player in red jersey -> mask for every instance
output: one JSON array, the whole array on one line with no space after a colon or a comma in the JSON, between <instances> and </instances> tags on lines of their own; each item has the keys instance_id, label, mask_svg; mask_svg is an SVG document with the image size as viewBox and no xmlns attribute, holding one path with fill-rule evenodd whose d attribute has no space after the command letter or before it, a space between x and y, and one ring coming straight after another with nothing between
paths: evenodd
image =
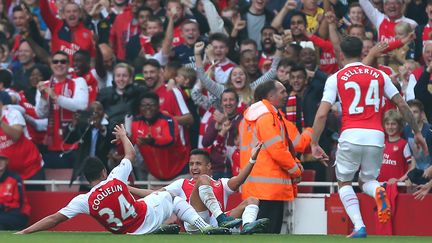
<instances>
[{"instance_id":1,"label":"player in red jersey","mask_svg":"<svg viewBox=\"0 0 432 243\"><path fill-rule=\"evenodd\" d=\"M347 213L354 224L354 230L348 237L358 238L367 236L366 229L361 216L358 199L351 184L355 174L360 167L359 180L360 186L366 194L374 198L377 204L379 220L384 223L390 219L390 206L385 190L376 179L378 175L382 160L384 141L384 134L381 121L382 117L382 101L384 97L390 99L399 109L404 118L412 127L414 131L416 144L420 146L427 152L427 146L423 137L408 106L392 83L388 75L379 70L361 63L362 41L356 37L348 36L340 44L342 52L340 57L345 67L333 75L329 77L326 83L322 100L316 115L313 127L314 133L311 145L313 157L328 161L328 157L317 143L321 135L325 125L328 113L338 96L342 106L342 125L336 157L336 175L339 187L339 195Z\"/></svg>"},{"instance_id":2,"label":"player in red jersey","mask_svg":"<svg viewBox=\"0 0 432 243\"><path fill-rule=\"evenodd\" d=\"M235 208L228 212L224 213L226 209L228 198L231 194L238 190L247 178L253 168L262 145L260 142L253 150L251 158L248 164L238 175L231 178L222 178L218 180L214 180L208 175L211 175L211 162L209 153L201 149L195 149L191 151L190 156L189 164L191 179L179 179L160 190L167 191L174 195L182 197L191 204L198 213L205 221L213 226L218 226L232 228L238 226L243 222L243 226L241 234L249 234L264 231L270 220L266 218L256 220L258 213L259 200L255 198L251 197L245 200ZM148 194L147 190L131 188L132 193L140 196L144 196ZM185 227L186 231L192 233L198 231L196 227L186 222Z\"/></svg>"},{"instance_id":3,"label":"player in red jersey","mask_svg":"<svg viewBox=\"0 0 432 243\"><path fill-rule=\"evenodd\" d=\"M143 234L154 233L161 229L162 223L174 213L183 220L199 228L202 232L207 234L224 233L229 233L228 229L224 228L215 228L207 224L185 200L179 197L175 197L167 192L155 192L144 198L136 201L129 192L127 185L127 181L132 169L131 161L135 160L135 151L127 136L123 125L117 125L114 129L115 138L111 143L117 143L121 141L125 152L125 156L118 166L113 169L109 175L102 163L98 158L94 157L87 158L84 173L92 188L88 193L79 195L72 199L67 206L55 213L46 217L18 233L25 234L49 229L64 221L74 217L79 214L89 214L109 231L116 234ZM178 233L179 228L178 225L176 228Z\"/></svg>"}]
</instances>

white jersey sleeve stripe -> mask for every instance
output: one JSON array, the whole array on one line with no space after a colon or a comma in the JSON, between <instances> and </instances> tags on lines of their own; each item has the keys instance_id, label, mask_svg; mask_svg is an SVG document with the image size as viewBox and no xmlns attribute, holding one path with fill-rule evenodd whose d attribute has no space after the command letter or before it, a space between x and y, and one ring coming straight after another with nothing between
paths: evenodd
<instances>
[{"instance_id":1,"label":"white jersey sleeve stripe","mask_svg":"<svg viewBox=\"0 0 432 243\"><path fill-rule=\"evenodd\" d=\"M184 192L182 187L185 180L186 179L179 179L164 187L164 189L173 195L178 196L184 199L186 199L186 196Z\"/></svg>"},{"instance_id":2,"label":"white jersey sleeve stripe","mask_svg":"<svg viewBox=\"0 0 432 243\"><path fill-rule=\"evenodd\" d=\"M81 194L75 197L71 200L67 206L58 211L60 213L70 219L74 217L79 214L89 214L89 205L88 203L89 193L85 193L87 194Z\"/></svg>"},{"instance_id":3,"label":"white jersey sleeve stripe","mask_svg":"<svg viewBox=\"0 0 432 243\"><path fill-rule=\"evenodd\" d=\"M412 155L411 152L410 147L409 149L409 145L407 142L406 144L403 151L404 158L407 160L410 160Z\"/></svg>"},{"instance_id":4,"label":"white jersey sleeve stripe","mask_svg":"<svg viewBox=\"0 0 432 243\"><path fill-rule=\"evenodd\" d=\"M132 165L130 160L125 158L123 158L121 162L112 170L108 177L108 180L115 178L125 183L125 184L129 184L127 182L130 174L132 171Z\"/></svg>"},{"instance_id":5,"label":"white jersey sleeve stripe","mask_svg":"<svg viewBox=\"0 0 432 243\"><path fill-rule=\"evenodd\" d=\"M182 115L189 114L190 112L187 106L182 94L180 90L176 88L174 88L173 91L174 94L180 109Z\"/></svg>"},{"instance_id":6,"label":"white jersey sleeve stripe","mask_svg":"<svg viewBox=\"0 0 432 243\"><path fill-rule=\"evenodd\" d=\"M328 78L325 84L323 96L321 100L327 102L333 105L335 103L337 96L338 92L337 87L337 74L339 73L336 73L334 74Z\"/></svg>"},{"instance_id":7,"label":"white jersey sleeve stripe","mask_svg":"<svg viewBox=\"0 0 432 243\"><path fill-rule=\"evenodd\" d=\"M224 201L225 209L223 210L226 210L228 199L230 195L234 193L235 192L230 189L232 188L229 188L228 184L229 178L221 178L220 180L222 184L224 191L223 199Z\"/></svg>"}]
</instances>

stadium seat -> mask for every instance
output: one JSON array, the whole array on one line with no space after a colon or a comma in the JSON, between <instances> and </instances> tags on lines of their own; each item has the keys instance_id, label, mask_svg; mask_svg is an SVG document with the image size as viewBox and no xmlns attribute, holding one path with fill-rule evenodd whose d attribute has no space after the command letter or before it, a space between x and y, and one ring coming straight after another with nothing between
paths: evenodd
<instances>
[{"instance_id":1,"label":"stadium seat","mask_svg":"<svg viewBox=\"0 0 432 243\"><path fill-rule=\"evenodd\" d=\"M46 180L65 180L69 181L72 175L73 169L45 169ZM69 187L69 185L56 185L55 187L55 191L67 191L74 192L79 191L79 185L73 185ZM46 190L48 191L52 191L51 185L46 185Z\"/></svg>"},{"instance_id":2,"label":"stadium seat","mask_svg":"<svg viewBox=\"0 0 432 243\"><path fill-rule=\"evenodd\" d=\"M316 171L314 170L304 170L303 174L302 175L302 181L306 181L308 182L315 181ZM307 187L302 186L301 187L297 187L299 188L298 191L300 193L313 193L313 187L311 186L305 186Z\"/></svg>"}]
</instances>

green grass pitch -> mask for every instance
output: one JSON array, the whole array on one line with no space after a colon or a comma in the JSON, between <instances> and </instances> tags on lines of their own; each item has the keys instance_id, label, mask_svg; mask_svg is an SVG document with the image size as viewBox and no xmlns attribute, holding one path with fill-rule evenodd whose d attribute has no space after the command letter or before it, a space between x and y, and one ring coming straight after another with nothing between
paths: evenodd
<instances>
[{"instance_id":1,"label":"green grass pitch","mask_svg":"<svg viewBox=\"0 0 432 243\"><path fill-rule=\"evenodd\" d=\"M393 236L389 237L381 236L370 236L365 239L346 239L345 236L323 236L289 235L270 235L266 234L248 235L217 235L213 236L201 235L189 235L185 234L175 235L142 235L138 236L126 235L115 235L108 233L60 232L44 232L27 235L13 235L12 232L0 232L0 243L13 243L17 242L28 243L114 243L132 243L136 242L143 243L149 243L153 242L162 243L206 243L210 242L223 243L271 243L275 242L292 243L315 242L320 243L333 242L331 243L352 242L379 242L393 243L405 242L409 243L420 242L432 242L432 237L415 237Z\"/></svg>"}]
</instances>

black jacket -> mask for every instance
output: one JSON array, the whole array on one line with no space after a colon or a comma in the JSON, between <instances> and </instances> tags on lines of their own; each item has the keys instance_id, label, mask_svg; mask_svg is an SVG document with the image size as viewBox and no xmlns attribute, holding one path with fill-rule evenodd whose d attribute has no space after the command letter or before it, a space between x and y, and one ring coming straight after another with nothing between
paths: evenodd
<instances>
[{"instance_id":1,"label":"black jacket","mask_svg":"<svg viewBox=\"0 0 432 243\"><path fill-rule=\"evenodd\" d=\"M432 102L432 83L430 80L431 74L427 72L427 68L424 68L424 70L416 84L414 88L415 98L421 101L424 105L424 109L427 119L430 124L432 121L432 106L430 105Z\"/></svg>"},{"instance_id":2,"label":"black jacket","mask_svg":"<svg viewBox=\"0 0 432 243\"><path fill-rule=\"evenodd\" d=\"M94 127L88 123L84 122L79 122L74 129L70 130L67 126L64 134L66 134L65 139L67 143L80 143L78 150L78 159L74 165L71 183L80 175L84 166L84 159L90 155L92 136L92 131ZM106 132L102 133L99 129L97 137L95 152L95 156L99 158L103 163L108 170L107 164L108 160L107 156L109 151L111 147L110 141L112 136L108 132L108 126L105 126Z\"/></svg>"},{"instance_id":3,"label":"black jacket","mask_svg":"<svg viewBox=\"0 0 432 243\"><path fill-rule=\"evenodd\" d=\"M119 95L116 91L115 83L113 87L108 87L101 89L97 97L97 100L102 103L106 114L108 115L109 126L108 127L109 134L117 124L124 123L124 119L127 114L132 114L134 107L138 106L140 95L148 90L146 87L133 83L125 87L124 95Z\"/></svg>"}]
</instances>

